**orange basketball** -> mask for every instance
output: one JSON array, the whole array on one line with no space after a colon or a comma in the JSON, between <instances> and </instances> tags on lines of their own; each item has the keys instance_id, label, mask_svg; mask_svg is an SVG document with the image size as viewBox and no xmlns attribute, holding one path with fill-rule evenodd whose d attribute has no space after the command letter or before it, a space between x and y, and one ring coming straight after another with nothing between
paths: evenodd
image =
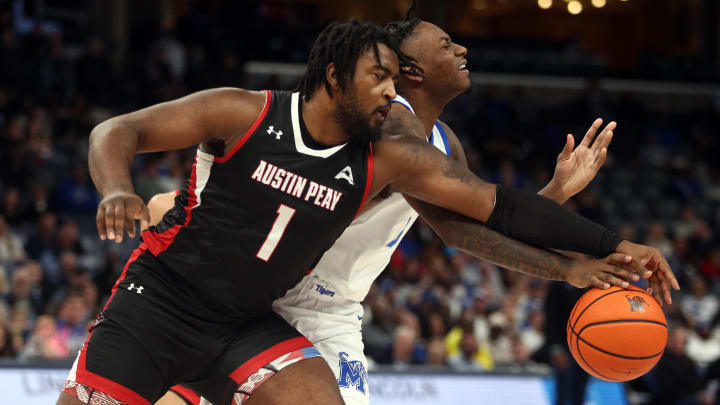
<instances>
[{"instance_id":1,"label":"orange basketball","mask_svg":"<svg viewBox=\"0 0 720 405\"><path fill-rule=\"evenodd\" d=\"M642 289L632 286L626 289L614 286L606 290L594 288L585 293L574 306L567 324L567 339L572 355L581 367L590 374L607 381L628 381L643 375L652 369L659 360L665 348L667 339L667 320L659 303Z\"/></svg>"}]
</instances>

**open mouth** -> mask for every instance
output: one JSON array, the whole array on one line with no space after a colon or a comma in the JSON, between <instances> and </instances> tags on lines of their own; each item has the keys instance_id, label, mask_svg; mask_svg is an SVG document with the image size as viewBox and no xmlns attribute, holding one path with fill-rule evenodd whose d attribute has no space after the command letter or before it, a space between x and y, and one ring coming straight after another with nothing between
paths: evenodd
<instances>
[{"instance_id":1,"label":"open mouth","mask_svg":"<svg viewBox=\"0 0 720 405\"><path fill-rule=\"evenodd\" d=\"M469 73L469 70L467 68L467 61L463 61L463 62L459 67L459 71L460 71L464 73Z\"/></svg>"}]
</instances>

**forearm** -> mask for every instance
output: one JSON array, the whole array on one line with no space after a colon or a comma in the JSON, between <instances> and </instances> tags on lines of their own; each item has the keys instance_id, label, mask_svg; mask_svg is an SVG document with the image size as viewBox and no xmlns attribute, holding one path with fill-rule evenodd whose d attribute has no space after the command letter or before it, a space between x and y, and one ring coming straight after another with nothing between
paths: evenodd
<instances>
[{"instance_id":1,"label":"forearm","mask_svg":"<svg viewBox=\"0 0 720 405\"><path fill-rule=\"evenodd\" d=\"M567 281L567 273L570 268L570 260L556 253L540 249L512 239L492 230L478 221L409 197L405 197L409 203L434 230L446 245L462 251L470 255L490 262L507 269L546 279L562 281Z\"/></svg>"},{"instance_id":2,"label":"forearm","mask_svg":"<svg viewBox=\"0 0 720 405\"><path fill-rule=\"evenodd\" d=\"M91 133L89 145L89 168L91 177L96 187L102 196L118 191L127 192L134 192L130 173L130 169L133 158L140 146L141 140L139 135L131 129L109 120L97 126Z\"/></svg>"}]
</instances>

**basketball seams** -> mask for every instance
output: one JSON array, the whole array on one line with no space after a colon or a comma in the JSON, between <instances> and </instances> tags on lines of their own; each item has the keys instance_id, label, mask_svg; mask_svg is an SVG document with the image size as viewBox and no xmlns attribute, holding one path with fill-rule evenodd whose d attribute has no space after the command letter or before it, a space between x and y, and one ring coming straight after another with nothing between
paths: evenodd
<instances>
[{"instance_id":1,"label":"basketball seams","mask_svg":"<svg viewBox=\"0 0 720 405\"><path fill-rule=\"evenodd\" d=\"M662 354L664 350L650 356L630 356L622 355L610 352L599 347L589 342L580 336L576 334L576 339L583 342L589 346L605 354L613 356L620 358L631 360L645 360L654 358Z\"/></svg>"},{"instance_id":2,"label":"basketball seams","mask_svg":"<svg viewBox=\"0 0 720 405\"><path fill-rule=\"evenodd\" d=\"M584 363L599 376L600 376L610 381L615 381L617 380L610 377L609 377L595 369L584 357L581 350L580 351L580 346L579 344L581 339L579 335L576 335L576 348L577 352ZM572 334L575 334L574 330ZM583 342L588 343L583 340Z\"/></svg>"},{"instance_id":3,"label":"basketball seams","mask_svg":"<svg viewBox=\"0 0 720 405\"><path fill-rule=\"evenodd\" d=\"M621 289L619 290L611 291L596 298L585 307L579 314L577 318L571 327L574 333L574 329L583 314L595 303L605 297L613 294L623 292L627 290Z\"/></svg>"},{"instance_id":4,"label":"basketball seams","mask_svg":"<svg viewBox=\"0 0 720 405\"><path fill-rule=\"evenodd\" d=\"M664 323L658 321L642 319L618 319L616 320L600 321L591 323L586 325L578 332L573 331L573 333L577 333L579 336L586 329L592 326L607 324L622 323L647 323L654 324L662 326L667 329L667 325Z\"/></svg>"}]
</instances>

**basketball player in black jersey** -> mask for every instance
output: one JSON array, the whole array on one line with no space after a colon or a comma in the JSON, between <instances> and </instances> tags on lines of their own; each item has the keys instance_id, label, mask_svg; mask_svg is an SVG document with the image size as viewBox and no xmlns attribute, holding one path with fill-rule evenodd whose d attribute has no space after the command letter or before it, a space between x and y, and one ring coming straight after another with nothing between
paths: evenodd
<instances>
[{"instance_id":1,"label":"basketball player in black jersey","mask_svg":"<svg viewBox=\"0 0 720 405\"><path fill-rule=\"evenodd\" d=\"M376 141L395 94L394 83L403 56L386 34L370 24L352 23L330 25L315 42L299 95L280 92L251 92L234 88L205 91L104 122L91 135L90 164L92 176L103 197L97 216L100 237L121 240L125 228L134 236L136 218L148 221L147 209L133 191L128 170L134 153L182 148L201 143L188 187L177 196L175 208L158 225L143 233L143 242L130 258L104 310L93 325L93 329L70 374L59 405L102 402L147 404L155 401L174 383L189 382L216 405L248 399L246 403L341 403L334 377L310 343L271 312L269 303L295 284L359 211L364 202L391 184L394 190L491 224L493 228L545 247L578 250L604 256L616 250L621 241L617 235L570 212L542 197L485 183L409 131L423 131L420 122L409 122L399 134L386 134ZM648 252L636 248L637 258Z\"/></svg>"}]
</instances>

